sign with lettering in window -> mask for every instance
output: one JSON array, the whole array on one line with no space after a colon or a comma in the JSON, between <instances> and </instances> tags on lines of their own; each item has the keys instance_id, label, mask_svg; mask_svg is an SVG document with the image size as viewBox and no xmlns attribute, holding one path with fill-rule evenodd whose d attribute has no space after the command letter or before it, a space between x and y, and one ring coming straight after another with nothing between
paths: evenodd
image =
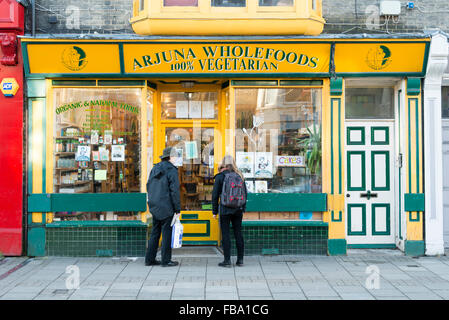
<instances>
[{"instance_id":1,"label":"sign with lettering in window","mask_svg":"<svg viewBox=\"0 0 449 320\"><path fill-rule=\"evenodd\" d=\"M219 73L251 73L255 74L272 73L329 73L330 44L288 43L221 43L185 44L137 44L124 44L124 58L125 72L131 74L143 73L148 74L161 74L186 73L190 74Z\"/></svg>"},{"instance_id":2,"label":"sign with lettering in window","mask_svg":"<svg viewBox=\"0 0 449 320\"><path fill-rule=\"evenodd\" d=\"M303 156L276 156L276 165L282 167L300 167L305 165Z\"/></svg>"}]
</instances>

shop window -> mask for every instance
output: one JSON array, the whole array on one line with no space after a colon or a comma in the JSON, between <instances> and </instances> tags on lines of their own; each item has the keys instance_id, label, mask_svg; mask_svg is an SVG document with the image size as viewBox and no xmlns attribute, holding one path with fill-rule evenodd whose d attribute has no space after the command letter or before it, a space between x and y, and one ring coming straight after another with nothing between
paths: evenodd
<instances>
[{"instance_id":1,"label":"shop window","mask_svg":"<svg viewBox=\"0 0 449 320\"><path fill-rule=\"evenodd\" d=\"M345 107L346 119L394 119L394 92L393 88L347 88L345 95Z\"/></svg>"},{"instance_id":2,"label":"shop window","mask_svg":"<svg viewBox=\"0 0 449 320\"><path fill-rule=\"evenodd\" d=\"M442 117L445 118L449 118L449 87L443 87L442 90Z\"/></svg>"},{"instance_id":3,"label":"shop window","mask_svg":"<svg viewBox=\"0 0 449 320\"><path fill-rule=\"evenodd\" d=\"M218 113L218 96L217 92L161 92L161 119L217 119Z\"/></svg>"},{"instance_id":4,"label":"shop window","mask_svg":"<svg viewBox=\"0 0 449 320\"><path fill-rule=\"evenodd\" d=\"M211 3L213 7L245 7L246 5L246 1L244 0L212 0Z\"/></svg>"},{"instance_id":5,"label":"shop window","mask_svg":"<svg viewBox=\"0 0 449 320\"><path fill-rule=\"evenodd\" d=\"M293 6L294 2L294 0L259 0L259 6Z\"/></svg>"},{"instance_id":6,"label":"shop window","mask_svg":"<svg viewBox=\"0 0 449 320\"><path fill-rule=\"evenodd\" d=\"M250 192L261 193L321 193L322 176L321 171L321 118L322 102L321 98L322 90L318 88L270 88L266 89L246 88L239 88L235 90L236 111L236 120L235 155L237 165L244 175Z\"/></svg>"},{"instance_id":7,"label":"shop window","mask_svg":"<svg viewBox=\"0 0 449 320\"><path fill-rule=\"evenodd\" d=\"M164 0L164 6L194 6L194 7L198 6L198 0Z\"/></svg>"},{"instance_id":8,"label":"shop window","mask_svg":"<svg viewBox=\"0 0 449 320\"><path fill-rule=\"evenodd\" d=\"M140 192L140 147L141 89L135 88L54 88L53 95L54 106L53 113L54 117L53 146L54 163L53 184L55 193L115 193ZM106 213L56 213L55 217L63 216L74 217L81 215L80 219L101 219L106 217ZM128 221L128 216L137 217L134 213L122 213ZM111 219L117 218L118 213L110 213Z\"/></svg>"}]
</instances>

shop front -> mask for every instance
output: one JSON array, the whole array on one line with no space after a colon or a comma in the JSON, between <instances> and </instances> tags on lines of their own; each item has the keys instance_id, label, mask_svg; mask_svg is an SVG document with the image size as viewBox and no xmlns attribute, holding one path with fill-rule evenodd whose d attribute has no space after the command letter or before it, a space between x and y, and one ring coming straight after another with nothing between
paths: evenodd
<instances>
[{"instance_id":1,"label":"shop front","mask_svg":"<svg viewBox=\"0 0 449 320\"><path fill-rule=\"evenodd\" d=\"M392 38L332 37L239 37L110 38L98 36L83 40L72 38L22 38L29 101L28 110L28 255L143 256L145 250L148 225L151 221L146 202L146 183L151 169L167 146L174 147L181 186L181 220L184 226L183 244L220 246L220 233L217 219L213 218L211 208L213 178L224 155L231 154L245 177L249 195L243 226L247 254L343 254L351 247L387 248L398 247L410 254L419 254L423 243L422 123L421 78L425 75L429 37Z\"/></svg>"}]
</instances>

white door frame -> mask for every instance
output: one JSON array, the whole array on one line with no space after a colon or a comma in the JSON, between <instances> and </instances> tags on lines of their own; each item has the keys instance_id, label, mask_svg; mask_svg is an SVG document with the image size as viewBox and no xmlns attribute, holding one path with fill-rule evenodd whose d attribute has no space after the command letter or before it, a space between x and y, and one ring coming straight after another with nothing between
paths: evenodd
<instances>
[{"instance_id":1,"label":"white door frame","mask_svg":"<svg viewBox=\"0 0 449 320\"><path fill-rule=\"evenodd\" d=\"M395 172L394 176L395 182L395 216L396 228L395 241L396 245L401 251L405 251L406 229L406 214L404 208L404 196L406 192L405 188L406 186L406 172L404 168L406 163L405 150L405 114L406 109L405 105L406 103L405 96L407 88L406 87L406 80L401 80L395 87L394 93L395 97L394 99L395 111L395 160L394 170Z\"/></svg>"}]
</instances>

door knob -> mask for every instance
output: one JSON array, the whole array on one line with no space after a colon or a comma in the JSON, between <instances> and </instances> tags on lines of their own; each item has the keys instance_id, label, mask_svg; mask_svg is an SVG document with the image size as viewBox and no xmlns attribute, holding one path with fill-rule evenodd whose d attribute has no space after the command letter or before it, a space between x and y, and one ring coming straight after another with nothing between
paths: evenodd
<instances>
[{"instance_id":1,"label":"door knob","mask_svg":"<svg viewBox=\"0 0 449 320\"><path fill-rule=\"evenodd\" d=\"M345 197L348 197L349 199L350 195L349 193L345 195L347 196Z\"/></svg>"}]
</instances>

